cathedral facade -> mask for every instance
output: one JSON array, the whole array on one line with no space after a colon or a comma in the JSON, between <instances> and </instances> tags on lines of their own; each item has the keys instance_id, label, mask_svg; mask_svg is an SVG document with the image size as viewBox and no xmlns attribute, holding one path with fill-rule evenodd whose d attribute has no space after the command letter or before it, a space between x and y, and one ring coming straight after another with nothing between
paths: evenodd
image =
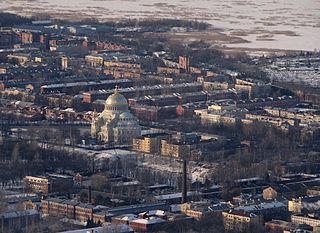
<instances>
[{"instance_id":1,"label":"cathedral facade","mask_svg":"<svg viewBox=\"0 0 320 233\"><path fill-rule=\"evenodd\" d=\"M141 128L136 117L133 116L129 110L128 103L125 97L119 93L117 89L116 89L114 94L110 95L107 99L105 103L105 108L103 112L98 115L94 114L92 123L91 128L91 136L97 139L106 143L114 144L118 145L125 144L132 144L132 139L141 136Z\"/></svg>"}]
</instances>

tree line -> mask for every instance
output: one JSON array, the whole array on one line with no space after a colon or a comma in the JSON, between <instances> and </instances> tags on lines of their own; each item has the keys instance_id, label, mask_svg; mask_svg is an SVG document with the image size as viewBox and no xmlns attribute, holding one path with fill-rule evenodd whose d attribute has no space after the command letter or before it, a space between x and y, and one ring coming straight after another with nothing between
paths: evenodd
<instances>
[{"instance_id":1,"label":"tree line","mask_svg":"<svg viewBox=\"0 0 320 233\"><path fill-rule=\"evenodd\" d=\"M10 13L4 12L0 12L0 27L11 27L15 25L18 25L31 23L32 19L27 17L22 16Z\"/></svg>"}]
</instances>

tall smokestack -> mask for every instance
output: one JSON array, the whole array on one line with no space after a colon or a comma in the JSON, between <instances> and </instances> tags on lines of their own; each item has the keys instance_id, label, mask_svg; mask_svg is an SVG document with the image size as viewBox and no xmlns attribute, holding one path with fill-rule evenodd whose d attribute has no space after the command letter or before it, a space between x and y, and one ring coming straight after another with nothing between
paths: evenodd
<instances>
[{"instance_id":1,"label":"tall smokestack","mask_svg":"<svg viewBox=\"0 0 320 233\"><path fill-rule=\"evenodd\" d=\"M92 188L90 184L89 188L88 197L88 202L91 203L92 203Z\"/></svg>"},{"instance_id":2,"label":"tall smokestack","mask_svg":"<svg viewBox=\"0 0 320 233\"><path fill-rule=\"evenodd\" d=\"M187 202L187 161L185 157L183 160L183 172L182 187L182 204Z\"/></svg>"}]
</instances>

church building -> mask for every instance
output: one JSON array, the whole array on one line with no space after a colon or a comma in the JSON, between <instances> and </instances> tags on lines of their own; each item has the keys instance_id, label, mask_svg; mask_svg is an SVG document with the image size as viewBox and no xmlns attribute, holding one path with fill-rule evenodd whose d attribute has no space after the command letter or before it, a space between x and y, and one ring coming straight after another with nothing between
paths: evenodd
<instances>
[{"instance_id":1,"label":"church building","mask_svg":"<svg viewBox=\"0 0 320 233\"><path fill-rule=\"evenodd\" d=\"M110 95L107 99L105 103L105 108L103 112L98 115L94 114L92 123L91 128L91 136L103 142L117 145L126 144L132 144L132 139L141 136L141 128L136 117L133 116L129 110L127 99L122 95L118 91L116 87L114 94Z\"/></svg>"}]
</instances>

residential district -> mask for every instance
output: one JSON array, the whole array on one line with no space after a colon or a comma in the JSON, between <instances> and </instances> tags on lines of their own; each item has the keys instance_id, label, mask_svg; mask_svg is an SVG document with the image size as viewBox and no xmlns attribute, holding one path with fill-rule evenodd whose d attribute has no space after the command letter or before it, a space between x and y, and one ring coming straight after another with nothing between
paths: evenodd
<instances>
[{"instance_id":1,"label":"residential district","mask_svg":"<svg viewBox=\"0 0 320 233\"><path fill-rule=\"evenodd\" d=\"M165 33L177 31L195 32L205 30L209 25L203 23L174 20L146 21L128 21L113 23L100 23L93 20L86 22L68 22L48 20L33 21L23 18L0 29L0 203L0 232L63 232L67 233L138 232L306 232L320 232L320 54L316 52L284 51L250 52L232 51L206 44L204 40L189 42L170 40Z\"/></svg>"}]
</instances>

